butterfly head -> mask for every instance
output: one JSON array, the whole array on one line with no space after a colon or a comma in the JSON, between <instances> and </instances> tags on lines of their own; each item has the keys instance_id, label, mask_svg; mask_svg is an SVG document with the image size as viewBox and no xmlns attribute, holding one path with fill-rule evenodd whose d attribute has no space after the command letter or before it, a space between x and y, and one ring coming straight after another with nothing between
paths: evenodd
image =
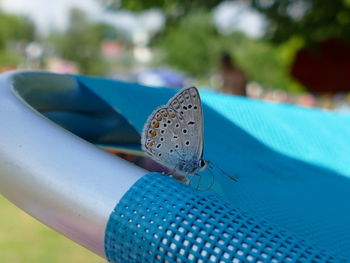
<instances>
[{"instance_id":1,"label":"butterfly head","mask_svg":"<svg viewBox=\"0 0 350 263\"><path fill-rule=\"evenodd\" d=\"M204 170L206 168L207 164L207 162L202 159L198 162L200 162L199 165L199 170Z\"/></svg>"}]
</instances>

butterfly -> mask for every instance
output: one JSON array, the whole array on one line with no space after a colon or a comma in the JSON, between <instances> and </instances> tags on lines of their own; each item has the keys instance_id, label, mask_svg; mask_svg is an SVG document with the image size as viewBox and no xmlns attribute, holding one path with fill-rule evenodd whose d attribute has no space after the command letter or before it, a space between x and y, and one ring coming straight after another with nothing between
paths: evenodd
<instances>
[{"instance_id":1,"label":"butterfly","mask_svg":"<svg viewBox=\"0 0 350 263\"><path fill-rule=\"evenodd\" d=\"M203 138L203 118L202 105L199 93L196 87L190 87L181 90L170 99L167 104L159 107L150 115L144 126L141 138L142 148L152 159L166 167L173 172L177 172L183 175L198 175L198 172L205 169L208 165L211 166L211 162L205 161L203 158L204 143ZM233 181L235 179L229 176Z\"/></svg>"}]
</instances>

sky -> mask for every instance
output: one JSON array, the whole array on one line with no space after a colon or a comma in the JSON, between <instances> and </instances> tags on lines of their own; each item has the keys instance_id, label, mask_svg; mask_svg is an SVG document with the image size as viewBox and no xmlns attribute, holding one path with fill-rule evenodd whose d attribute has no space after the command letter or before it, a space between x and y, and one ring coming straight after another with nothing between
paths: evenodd
<instances>
[{"instance_id":1,"label":"sky","mask_svg":"<svg viewBox=\"0 0 350 263\"><path fill-rule=\"evenodd\" d=\"M39 32L44 34L48 32L53 28L62 30L66 28L68 21L69 10L74 7L81 9L87 13L93 20L107 22L127 30L135 39L135 41L147 41L147 38L162 27L165 21L162 13L158 10L150 10L138 15L125 11L120 11L116 13L107 12L98 4L98 0L9 0L0 0L1 8L8 12L24 14L33 19L39 30ZM213 20L222 34L228 34L236 30L242 31L252 37L257 38L263 35L265 23L261 15L250 9L247 5L240 1L228 1L223 3L214 10Z\"/></svg>"},{"instance_id":2,"label":"sky","mask_svg":"<svg viewBox=\"0 0 350 263\"><path fill-rule=\"evenodd\" d=\"M228 1L222 3L215 9L213 14L214 22L219 30L223 34L229 34L235 31L241 31L254 38L258 38L263 36L266 24L262 16L257 12L251 9L246 1Z\"/></svg>"}]
</instances>

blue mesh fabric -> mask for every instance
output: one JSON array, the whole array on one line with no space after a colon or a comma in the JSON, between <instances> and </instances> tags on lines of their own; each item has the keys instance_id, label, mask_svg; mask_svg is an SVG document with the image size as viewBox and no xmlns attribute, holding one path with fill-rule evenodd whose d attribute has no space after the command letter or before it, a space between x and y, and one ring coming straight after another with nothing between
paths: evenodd
<instances>
[{"instance_id":1,"label":"blue mesh fabric","mask_svg":"<svg viewBox=\"0 0 350 263\"><path fill-rule=\"evenodd\" d=\"M285 229L311 243L350 260L350 177L350 115L328 112L289 105L273 104L255 100L206 92L201 92L204 110L204 128L205 138L204 157L238 179L238 183L233 183L219 172L214 170L215 182L209 191L217 194L234 206L242 209L274 225ZM93 91L120 113L140 132L149 114L158 106L165 103L177 91L172 89L146 87L138 84L79 76L77 78L80 85ZM207 185L211 183L212 178L205 170L201 181Z\"/></svg>"},{"instance_id":2,"label":"blue mesh fabric","mask_svg":"<svg viewBox=\"0 0 350 263\"><path fill-rule=\"evenodd\" d=\"M195 191L171 178L155 173L150 173L138 181L124 196L113 212L108 223L105 240L105 251L109 261L121 263L174 262L195 263L256 262L347 262L345 259L341 259L313 246L305 241L248 213L235 208L230 204L211 194Z\"/></svg>"}]
</instances>

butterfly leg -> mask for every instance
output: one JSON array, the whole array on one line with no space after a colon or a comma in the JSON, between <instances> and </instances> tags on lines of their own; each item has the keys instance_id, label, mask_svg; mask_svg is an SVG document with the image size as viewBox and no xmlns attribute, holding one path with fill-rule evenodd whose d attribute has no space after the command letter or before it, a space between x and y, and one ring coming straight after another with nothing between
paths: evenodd
<instances>
[{"instance_id":1,"label":"butterfly leg","mask_svg":"<svg viewBox=\"0 0 350 263\"><path fill-rule=\"evenodd\" d=\"M210 173L211 177L212 178L211 183L207 189L205 190L208 190L214 185L215 179L214 175L210 169L208 169L209 173Z\"/></svg>"},{"instance_id":2,"label":"butterfly leg","mask_svg":"<svg viewBox=\"0 0 350 263\"><path fill-rule=\"evenodd\" d=\"M193 177L195 176L199 176L196 188L194 189L199 190L200 183L202 178L200 174L195 173Z\"/></svg>"},{"instance_id":3,"label":"butterfly leg","mask_svg":"<svg viewBox=\"0 0 350 263\"><path fill-rule=\"evenodd\" d=\"M166 175L170 177L174 177L175 171L176 171L176 167L175 166L172 170L168 170L168 172L166 172Z\"/></svg>"},{"instance_id":4,"label":"butterfly leg","mask_svg":"<svg viewBox=\"0 0 350 263\"><path fill-rule=\"evenodd\" d=\"M199 191L203 192L209 190L214 184L214 177L212 173L210 171L210 174L212 178L211 182L208 187L207 187L203 189L200 188L201 184L202 175L197 173L196 173L191 176L192 178L197 177L199 177L197 182L196 187L193 187L198 191Z\"/></svg>"},{"instance_id":5,"label":"butterfly leg","mask_svg":"<svg viewBox=\"0 0 350 263\"><path fill-rule=\"evenodd\" d=\"M178 173L176 173L177 169L175 166L172 170L168 170L168 171L165 175L180 181L183 183L188 184L187 181L186 176L184 176Z\"/></svg>"},{"instance_id":6,"label":"butterfly leg","mask_svg":"<svg viewBox=\"0 0 350 263\"><path fill-rule=\"evenodd\" d=\"M183 177L183 181L186 185L190 185L191 181L192 181L193 177L192 175L185 175L184 179Z\"/></svg>"}]
</instances>

